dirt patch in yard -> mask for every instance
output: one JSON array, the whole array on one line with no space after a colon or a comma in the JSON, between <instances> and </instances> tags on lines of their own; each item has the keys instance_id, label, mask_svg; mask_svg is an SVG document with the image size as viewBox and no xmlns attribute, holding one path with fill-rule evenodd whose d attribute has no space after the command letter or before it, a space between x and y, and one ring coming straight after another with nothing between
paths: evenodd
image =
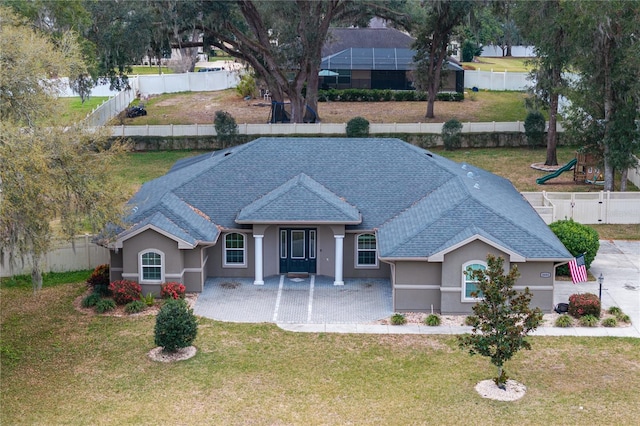
<instances>
[{"instance_id":1,"label":"dirt patch in yard","mask_svg":"<svg viewBox=\"0 0 640 426\"><path fill-rule=\"evenodd\" d=\"M235 119L238 124L259 124L268 122L270 114L270 103L262 99L245 100L233 90L211 92L193 92L152 96L142 101L147 105L148 116L131 119L124 119L124 124L213 124L216 110L228 111ZM362 116L372 123L391 123L444 122L454 118L466 121L476 121L477 114L484 109L490 107L490 102L479 97L475 100L467 99L462 102L436 102L435 109L436 119L425 119L427 103L422 101L410 102L319 102L318 113L322 122L329 123L344 123L357 116Z\"/></svg>"}]
</instances>

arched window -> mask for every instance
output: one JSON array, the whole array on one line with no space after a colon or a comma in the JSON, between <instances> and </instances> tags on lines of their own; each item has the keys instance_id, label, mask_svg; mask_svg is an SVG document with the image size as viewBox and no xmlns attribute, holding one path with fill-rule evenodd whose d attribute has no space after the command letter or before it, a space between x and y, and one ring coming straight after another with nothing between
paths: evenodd
<instances>
[{"instance_id":1,"label":"arched window","mask_svg":"<svg viewBox=\"0 0 640 426\"><path fill-rule=\"evenodd\" d=\"M361 234L357 236L356 255L356 267L374 267L378 265L377 248L376 238L374 234Z\"/></svg>"},{"instance_id":2,"label":"arched window","mask_svg":"<svg viewBox=\"0 0 640 426\"><path fill-rule=\"evenodd\" d=\"M238 233L230 233L225 235L224 242L224 257L223 261L225 266L246 266L246 246L245 235Z\"/></svg>"},{"instance_id":3,"label":"arched window","mask_svg":"<svg viewBox=\"0 0 640 426\"><path fill-rule=\"evenodd\" d=\"M164 280L164 254L157 250L147 250L139 254L140 270L140 277L139 279L141 283L162 283Z\"/></svg>"},{"instance_id":4,"label":"arched window","mask_svg":"<svg viewBox=\"0 0 640 426\"><path fill-rule=\"evenodd\" d=\"M487 266L485 262L481 261L471 261L464 264L462 270L462 301L476 301L482 298L482 294L479 291L477 285L477 280L473 276L473 271L481 270L485 270ZM472 293L475 292L479 292L478 297L473 298Z\"/></svg>"}]
</instances>

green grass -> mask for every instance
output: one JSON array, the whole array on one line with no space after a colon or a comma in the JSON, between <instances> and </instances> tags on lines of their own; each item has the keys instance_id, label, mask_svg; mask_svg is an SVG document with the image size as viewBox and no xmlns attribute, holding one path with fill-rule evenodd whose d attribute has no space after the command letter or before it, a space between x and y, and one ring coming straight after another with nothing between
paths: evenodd
<instances>
[{"instance_id":1,"label":"green grass","mask_svg":"<svg viewBox=\"0 0 640 426\"><path fill-rule=\"evenodd\" d=\"M119 167L118 176L125 183L131 184L132 186L137 187L148 181L164 175L175 163L179 159L203 153L200 151L149 151L147 152L132 152L125 155Z\"/></svg>"},{"instance_id":2,"label":"green grass","mask_svg":"<svg viewBox=\"0 0 640 426\"><path fill-rule=\"evenodd\" d=\"M55 286L70 283L81 283L86 281L94 270L78 270L80 271L58 272L53 272L43 273L43 288ZM32 288L31 276L26 274L22 275L17 275L6 278L0 278L0 288Z\"/></svg>"},{"instance_id":3,"label":"green grass","mask_svg":"<svg viewBox=\"0 0 640 426\"><path fill-rule=\"evenodd\" d=\"M165 66L161 66L159 71L158 66L132 66L132 72L128 75L158 75L160 70L164 74L174 74L173 70Z\"/></svg>"},{"instance_id":4,"label":"green grass","mask_svg":"<svg viewBox=\"0 0 640 426\"><path fill-rule=\"evenodd\" d=\"M84 120L89 113L110 98L106 97L92 96L83 103L79 97L59 98L58 101L60 104L60 115L56 117L56 124L72 124Z\"/></svg>"},{"instance_id":5,"label":"green grass","mask_svg":"<svg viewBox=\"0 0 640 426\"><path fill-rule=\"evenodd\" d=\"M640 388L640 339L531 337L533 351L523 351L505 366L509 376L527 385L527 394L520 401L508 403L482 399L473 388L478 381L493 377L495 371L485 357L471 357L457 347L456 337L417 335L364 335L285 332L270 324L238 324L199 319L198 354L192 359L172 364L155 363L146 356L153 345L154 316L122 318L86 315L75 310L71 302L85 291L82 283L46 288L35 297L28 289L6 288L0 289L1 367L0 399L3 424L184 424L362 424L512 424L516 425L553 424L562 418L576 424L634 424L640 415L637 393L628 390Z\"/></svg>"},{"instance_id":6,"label":"green grass","mask_svg":"<svg viewBox=\"0 0 640 426\"><path fill-rule=\"evenodd\" d=\"M524 121L526 117L527 112L524 106L525 93L513 91L493 91L483 90L476 93L467 91L469 99L482 99L485 104L482 110L476 112L474 122L507 122Z\"/></svg>"},{"instance_id":7,"label":"green grass","mask_svg":"<svg viewBox=\"0 0 640 426\"><path fill-rule=\"evenodd\" d=\"M463 65L474 67L476 70L487 71L504 72L505 70L508 72L529 72L532 68L531 64L527 64L528 58L519 58L513 57L509 58L499 57L478 57L479 62L464 62Z\"/></svg>"}]
</instances>

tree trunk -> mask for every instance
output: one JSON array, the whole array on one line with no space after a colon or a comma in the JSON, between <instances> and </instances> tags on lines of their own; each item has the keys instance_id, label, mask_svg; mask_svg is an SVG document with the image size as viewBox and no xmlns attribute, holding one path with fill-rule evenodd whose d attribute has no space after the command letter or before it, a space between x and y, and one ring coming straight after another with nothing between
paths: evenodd
<instances>
[{"instance_id":1,"label":"tree trunk","mask_svg":"<svg viewBox=\"0 0 640 426\"><path fill-rule=\"evenodd\" d=\"M559 95L556 90L560 83L561 75L560 67L553 67L552 72L552 79L554 86L550 98L549 123L549 127L547 133L547 148L545 165L550 166L554 166L558 165L557 156L557 119L559 99Z\"/></svg>"},{"instance_id":2,"label":"tree trunk","mask_svg":"<svg viewBox=\"0 0 640 426\"><path fill-rule=\"evenodd\" d=\"M624 192L625 191L627 190L628 170L628 168L624 168L621 172L621 183L620 190Z\"/></svg>"},{"instance_id":3,"label":"tree trunk","mask_svg":"<svg viewBox=\"0 0 640 426\"><path fill-rule=\"evenodd\" d=\"M35 254L33 256L31 276L34 294L38 291L42 289L42 284L43 282L42 277L42 273L40 265L40 257Z\"/></svg>"}]
</instances>

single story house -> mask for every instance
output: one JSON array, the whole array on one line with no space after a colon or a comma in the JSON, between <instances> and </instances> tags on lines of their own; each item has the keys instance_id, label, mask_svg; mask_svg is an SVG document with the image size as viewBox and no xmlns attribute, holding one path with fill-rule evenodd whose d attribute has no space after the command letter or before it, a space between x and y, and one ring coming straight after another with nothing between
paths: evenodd
<instances>
[{"instance_id":1,"label":"single story house","mask_svg":"<svg viewBox=\"0 0 640 426\"><path fill-rule=\"evenodd\" d=\"M530 287L534 295L533 303L548 312L553 308L554 267L571 259L571 255L521 194L505 179L469 165L457 163L395 138L285 138L263 137L249 143L179 161L166 175L144 184L131 200L126 228L119 231L111 243L111 279L137 280L146 291L158 293L162 282L183 282L189 292L201 292L207 277L248 277L257 285L263 284L265 276L284 274L315 274L333 277L334 285L348 285L348 278L385 278L391 283L394 311L437 311L444 314L469 313L476 300L471 296L475 284L466 272L468 268L485 268L487 253L504 257L506 269L516 264L521 275L516 288Z\"/></svg>"},{"instance_id":2,"label":"single story house","mask_svg":"<svg viewBox=\"0 0 640 426\"><path fill-rule=\"evenodd\" d=\"M377 89L408 90L415 88L413 84L415 68L414 59L416 52L412 48L414 39L407 34L392 28L330 28L327 40L322 50L322 55L320 84L321 88L335 88L339 89L354 88ZM446 72L444 72L441 90L462 93L464 89L464 69L454 58L450 58L444 65Z\"/></svg>"}]
</instances>

